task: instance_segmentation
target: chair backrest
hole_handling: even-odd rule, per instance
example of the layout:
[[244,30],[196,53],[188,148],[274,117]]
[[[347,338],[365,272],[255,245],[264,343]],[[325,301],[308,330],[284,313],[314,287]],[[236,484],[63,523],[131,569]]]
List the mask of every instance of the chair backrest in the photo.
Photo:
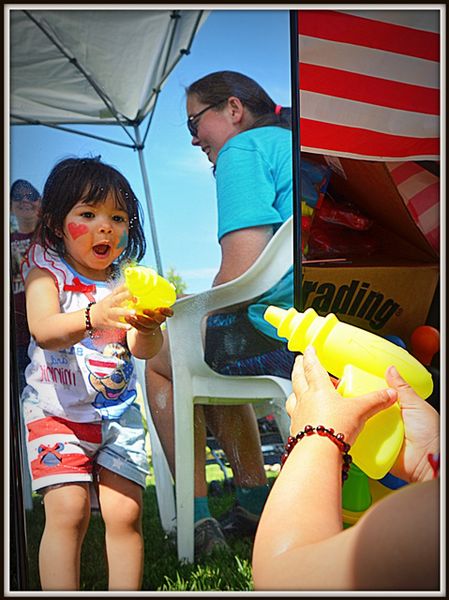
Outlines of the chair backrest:
[[214,373],[204,360],[202,333],[202,323],[205,316],[210,312],[250,300],[259,296],[275,285],[293,264],[293,217],[291,217],[277,231],[258,258],[249,269],[238,278],[200,293],[177,300],[173,306],[174,316],[167,321],[167,327],[169,336],[172,367],[175,372],[177,368],[187,368],[192,375],[210,376]]

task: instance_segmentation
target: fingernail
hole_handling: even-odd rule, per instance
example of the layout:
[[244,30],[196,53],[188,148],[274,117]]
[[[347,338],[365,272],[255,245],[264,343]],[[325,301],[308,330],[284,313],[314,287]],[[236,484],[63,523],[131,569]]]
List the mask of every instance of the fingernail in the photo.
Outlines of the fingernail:
[[315,348],[311,345],[310,345],[306,347],[304,355],[305,354],[307,354],[309,356],[314,356],[316,355]]
[[393,365],[388,368],[388,370],[389,374],[393,376],[398,376],[399,374],[395,366]]
[[388,394],[390,398],[396,398],[397,394],[395,390],[391,388],[387,388],[387,394]]

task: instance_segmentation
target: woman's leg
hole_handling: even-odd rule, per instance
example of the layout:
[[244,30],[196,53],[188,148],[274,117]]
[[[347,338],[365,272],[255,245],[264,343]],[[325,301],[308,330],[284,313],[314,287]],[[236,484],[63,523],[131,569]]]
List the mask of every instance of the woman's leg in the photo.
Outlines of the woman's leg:
[[267,480],[264,467],[264,463],[257,420],[253,407],[249,404],[232,406],[204,406],[207,424],[224,451],[231,465],[236,485],[249,488],[267,484]]
[[[164,339],[163,345],[160,351],[154,358],[147,361],[146,366],[146,382],[148,401],[154,424],[156,428],[173,476],[175,472],[174,437],[173,392],[172,374],[170,364],[168,338],[165,330],[163,333]],[[194,409],[194,428],[195,462],[194,472],[195,488],[195,496],[206,496],[208,491],[205,476],[205,457],[206,431],[204,415],[202,406],[196,405]]]
[[47,489],[44,495],[45,526],[40,545],[39,554],[39,568],[42,591],[55,590],[66,591],[79,589],[81,547],[88,527],[90,516],[90,500],[88,484],[80,483],[73,483]]
[[108,565],[108,590],[141,590],[143,571],[144,545],[142,531],[142,488],[137,484],[105,468],[100,468],[98,472],[98,494],[101,513],[105,524],[106,536],[106,550]]

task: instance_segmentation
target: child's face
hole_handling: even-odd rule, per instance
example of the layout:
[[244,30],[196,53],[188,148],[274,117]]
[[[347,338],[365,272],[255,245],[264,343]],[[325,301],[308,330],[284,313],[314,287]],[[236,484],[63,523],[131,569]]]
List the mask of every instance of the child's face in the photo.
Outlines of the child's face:
[[128,242],[129,220],[127,212],[121,208],[117,208],[114,198],[109,194],[104,202],[93,205],[87,204],[80,201],[70,210],[64,221],[63,236],[66,253],[65,259],[81,274],[89,278],[108,277],[108,268],[117,257],[126,249]]

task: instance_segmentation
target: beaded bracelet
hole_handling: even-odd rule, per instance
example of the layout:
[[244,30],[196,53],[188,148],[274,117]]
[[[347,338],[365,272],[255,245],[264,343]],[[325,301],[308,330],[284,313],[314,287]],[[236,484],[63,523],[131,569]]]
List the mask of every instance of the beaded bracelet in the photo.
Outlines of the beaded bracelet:
[[85,309],[85,328],[89,335],[92,340],[93,338],[93,329],[90,316],[90,312],[92,305],[96,303],[91,301]]
[[335,434],[333,428],[325,428],[322,424],[315,427],[306,424],[303,431],[301,431],[295,436],[289,436],[289,437],[285,446],[285,450],[281,458],[281,469],[289,455],[297,443],[306,436],[310,436],[316,433],[321,436],[326,437],[336,444],[343,456],[342,475],[342,483],[348,478],[348,472],[353,459],[349,453],[350,445],[344,441],[344,434],[340,433]]

